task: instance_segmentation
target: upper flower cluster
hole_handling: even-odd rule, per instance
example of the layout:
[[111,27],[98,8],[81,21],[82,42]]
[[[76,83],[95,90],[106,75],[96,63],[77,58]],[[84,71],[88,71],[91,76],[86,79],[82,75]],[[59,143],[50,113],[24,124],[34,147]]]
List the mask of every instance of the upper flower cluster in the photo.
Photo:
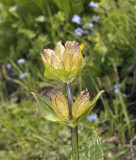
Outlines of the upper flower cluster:
[[[47,72],[47,67],[48,69],[48,74],[53,75],[51,76],[56,77],[64,82],[66,82],[70,79],[74,78],[79,72],[83,67],[84,66],[82,62],[83,58],[82,59],[81,49],[79,45],[76,41],[68,41],[65,43],[65,47],[60,43],[62,42],[58,42],[56,46],[54,51],[50,49],[44,49],[43,54],[41,54],[41,57],[45,66],[46,70],[45,71],[45,75],[48,79]],[[54,70],[58,70],[58,72],[54,72]],[[63,78],[60,77],[60,73],[63,77]],[[76,70],[77,68],[77,72]]]
[[73,41],[73,42],[68,41],[65,43],[65,47],[60,43],[62,42],[58,42],[55,48],[55,51],[54,51],[50,49],[44,49],[44,54],[41,54],[42,59],[44,63],[48,63],[48,65],[49,65],[54,69],[63,69],[67,71],[71,71],[71,70],[75,69],[80,66],[82,57],[81,52],[80,46],[79,46],[77,42]]

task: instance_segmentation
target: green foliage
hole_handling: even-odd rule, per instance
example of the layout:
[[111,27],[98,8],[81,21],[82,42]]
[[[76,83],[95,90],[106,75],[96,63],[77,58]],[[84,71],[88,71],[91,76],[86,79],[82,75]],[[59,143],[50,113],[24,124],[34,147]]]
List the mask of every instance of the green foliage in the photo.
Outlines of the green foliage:
[[[15,103],[15,99],[13,102],[13,100],[6,104],[1,108],[0,117],[1,115],[0,124],[0,131],[1,129],[0,136],[1,139],[0,144],[1,147],[0,152],[0,157],[4,159],[17,159],[15,160],[24,159],[46,159],[48,158],[53,160],[58,159],[61,155],[61,148],[59,147],[61,143],[68,143],[63,147],[67,148],[69,141],[67,141],[69,135],[69,131],[67,128],[63,128],[63,126],[54,124],[51,125],[50,122],[42,118],[37,109],[37,106],[35,106],[35,103],[29,102],[23,102],[19,104],[19,105]],[[58,137],[62,136],[63,137],[62,142]],[[66,150],[65,150],[66,154],[62,153],[66,155],[70,152]]]
[[97,134],[96,132],[93,136],[92,141],[91,139],[90,152],[90,160],[103,160],[104,159],[103,154],[103,149],[101,144],[100,139]]

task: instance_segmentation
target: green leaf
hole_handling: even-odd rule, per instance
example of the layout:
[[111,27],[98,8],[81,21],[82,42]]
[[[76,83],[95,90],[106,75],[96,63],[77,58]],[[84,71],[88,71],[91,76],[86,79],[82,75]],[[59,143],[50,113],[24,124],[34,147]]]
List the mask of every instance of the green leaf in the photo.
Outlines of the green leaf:
[[103,160],[104,158],[103,150],[102,147],[100,139],[97,133],[95,132],[94,131],[93,137],[91,141],[91,144],[89,148],[90,150],[90,160]]
[[74,123],[72,124],[77,123],[78,125],[79,122],[85,118],[94,107],[101,94],[105,91],[103,90],[99,92],[92,101],[91,100],[89,105],[91,106],[89,108],[76,118],[71,121],[71,123]]
[[67,19],[71,11],[70,8],[71,10],[71,4],[69,0],[64,0],[66,1],[60,0],[54,0],[54,1],[59,8],[60,9],[65,12]]
[[65,122],[64,122],[56,115],[52,109],[50,101],[48,98],[34,93],[32,92],[31,92],[36,100],[39,106],[39,109],[42,115],[48,120],[53,121],[59,123],[65,124]]
[[88,145],[86,146],[82,145],[83,148],[81,152],[80,151],[80,155],[81,159],[86,160],[102,160],[104,159],[103,146],[101,143],[101,141],[96,131],[94,130],[93,129],[93,134],[91,136],[91,140],[88,141],[89,147]]
[[85,64],[85,62],[83,58],[82,59],[81,65],[80,67],[69,72],[68,72],[63,69],[54,69],[50,67],[46,62],[45,65],[45,69],[44,76],[49,79],[61,80],[62,81],[65,83],[68,83],[73,81],[76,76],[80,73],[83,68]]

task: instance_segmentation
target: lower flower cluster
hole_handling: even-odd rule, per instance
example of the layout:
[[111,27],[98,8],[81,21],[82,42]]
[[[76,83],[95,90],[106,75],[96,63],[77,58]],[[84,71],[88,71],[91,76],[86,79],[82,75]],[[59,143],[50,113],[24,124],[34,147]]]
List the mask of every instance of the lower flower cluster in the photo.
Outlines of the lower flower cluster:
[[[50,98],[52,106],[53,111],[55,112],[58,117],[62,120],[69,120],[69,112],[68,101],[66,97],[65,97],[61,91],[57,90],[53,90],[48,93],[48,97]],[[89,97],[90,99],[89,93],[86,89],[85,91],[82,91],[76,101],[73,103],[72,108],[72,114],[73,118],[75,118],[79,117],[82,113],[88,109],[89,105]]]

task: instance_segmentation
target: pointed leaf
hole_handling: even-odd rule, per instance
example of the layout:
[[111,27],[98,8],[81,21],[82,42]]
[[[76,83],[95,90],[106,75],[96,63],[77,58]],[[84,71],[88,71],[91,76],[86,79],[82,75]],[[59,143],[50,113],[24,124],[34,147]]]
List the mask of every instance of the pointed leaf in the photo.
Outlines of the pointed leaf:
[[36,94],[32,92],[31,92],[34,96],[34,97],[38,103],[39,107],[39,109],[42,115],[48,120],[56,122],[65,124],[65,122],[64,122],[58,117],[57,116],[52,109],[51,106],[50,100],[46,97]]

